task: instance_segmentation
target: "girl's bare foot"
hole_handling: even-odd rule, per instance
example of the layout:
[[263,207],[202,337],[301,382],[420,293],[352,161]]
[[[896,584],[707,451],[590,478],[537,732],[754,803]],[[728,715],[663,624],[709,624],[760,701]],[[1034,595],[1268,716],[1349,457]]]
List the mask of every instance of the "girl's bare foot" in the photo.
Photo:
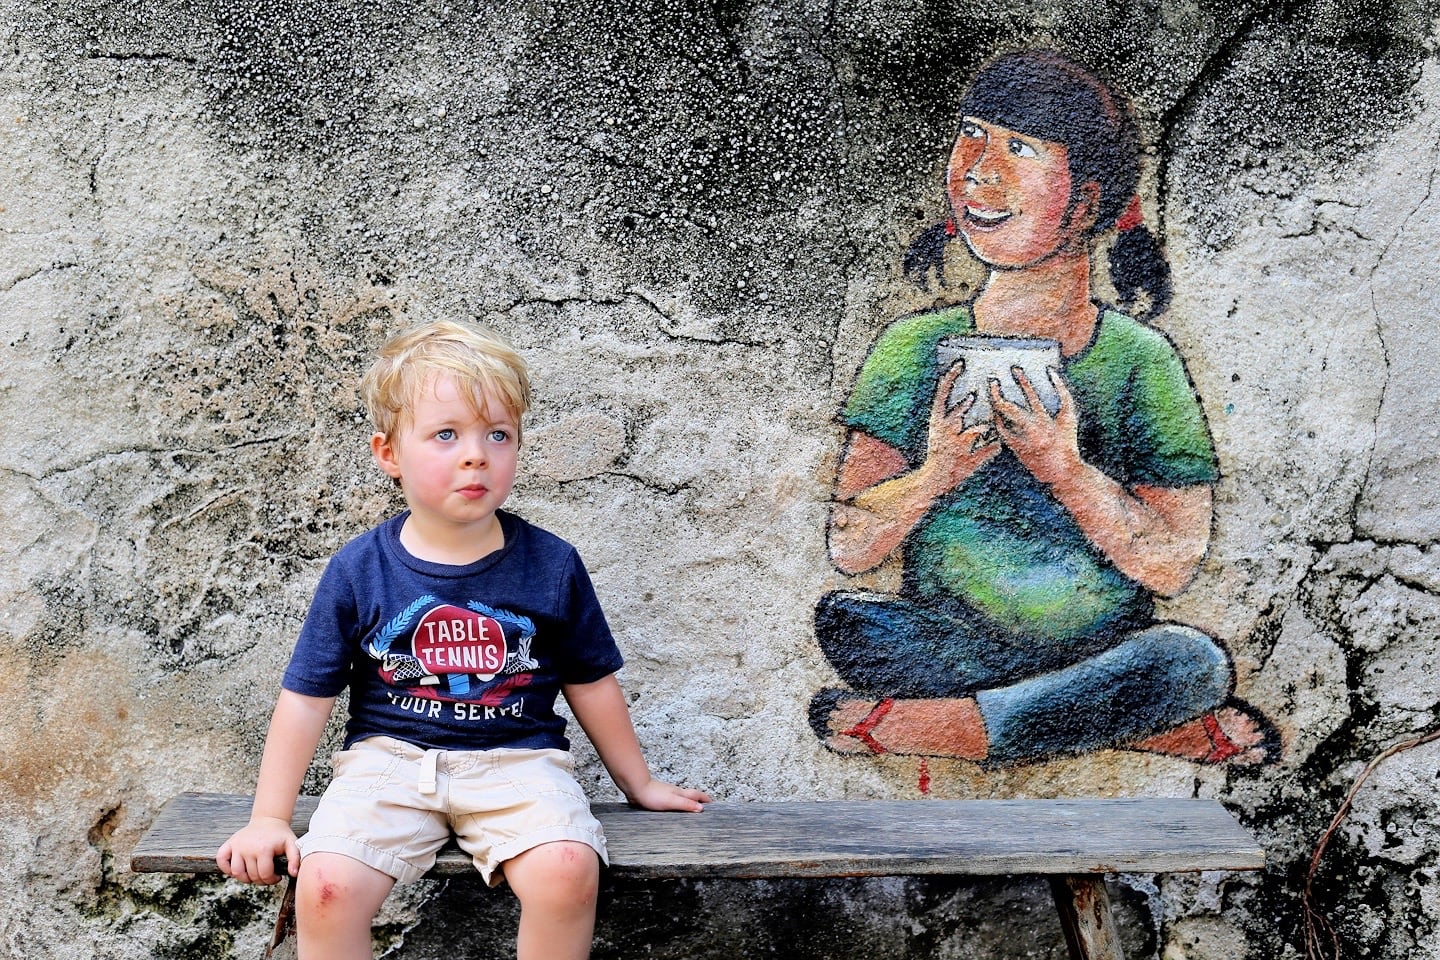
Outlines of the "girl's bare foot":
[[817,736],[834,752],[845,754],[899,754],[956,758],[979,761],[987,756],[987,743],[982,719],[975,701],[969,698],[919,699],[869,699],[845,690],[825,689],[817,693],[810,703],[810,722]]
[[1282,748],[1278,730],[1260,711],[1243,701],[1233,698],[1219,708],[1196,719],[1132,745],[1133,749],[1164,754],[1203,764],[1225,763],[1244,766],[1262,765],[1278,760]]

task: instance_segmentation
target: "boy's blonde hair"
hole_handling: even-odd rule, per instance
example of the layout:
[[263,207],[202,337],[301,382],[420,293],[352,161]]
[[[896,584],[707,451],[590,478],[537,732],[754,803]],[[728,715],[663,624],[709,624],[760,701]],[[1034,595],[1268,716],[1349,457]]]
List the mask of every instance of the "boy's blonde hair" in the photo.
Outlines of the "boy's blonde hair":
[[468,396],[478,414],[488,398],[496,399],[518,423],[530,407],[531,397],[526,364],[522,357],[499,335],[476,324],[441,319],[400,333],[387,340],[361,382],[361,397],[376,431],[389,437],[407,420],[419,391],[434,375],[445,374],[453,377],[460,392]]

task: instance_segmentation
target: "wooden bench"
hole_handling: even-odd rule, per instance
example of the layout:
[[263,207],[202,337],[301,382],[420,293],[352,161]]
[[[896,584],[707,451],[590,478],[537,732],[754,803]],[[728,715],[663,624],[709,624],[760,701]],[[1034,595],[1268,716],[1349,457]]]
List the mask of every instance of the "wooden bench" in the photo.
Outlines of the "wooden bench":
[[[1182,799],[1079,799],[1075,800],[957,800],[713,803],[701,814],[654,813],[602,802],[593,806],[609,838],[610,877],[646,879],[753,879],[933,875],[967,876],[1034,875],[1048,877],[1072,960],[1124,960],[1102,879],[1106,873],[1164,873],[1261,869],[1265,860],[1259,845],[1217,801]],[[249,820],[250,796],[186,793],[168,803],[134,849],[130,867],[135,872],[219,873],[213,858],[220,844]],[[477,875],[468,857],[452,844],[444,849],[429,876]],[[288,883],[267,958],[287,934],[293,904],[293,884]],[[293,822],[297,833],[304,833],[317,798],[301,797]]]

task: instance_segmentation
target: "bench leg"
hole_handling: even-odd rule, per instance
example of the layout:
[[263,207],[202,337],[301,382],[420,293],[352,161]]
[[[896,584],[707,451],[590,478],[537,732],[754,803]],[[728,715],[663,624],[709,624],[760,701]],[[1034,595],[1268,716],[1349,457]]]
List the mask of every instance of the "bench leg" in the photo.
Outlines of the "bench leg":
[[287,876],[284,881],[284,888],[271,940],[264,953],[264,960],[271,960],[277,956],[276,951],[293,932],[297,880]]
[[1050,877],[1052,892],[1061,920],[1071,960],[1124,960],[1121,946],[1114,923],[1102,877],[1095,875],[1066,875]]

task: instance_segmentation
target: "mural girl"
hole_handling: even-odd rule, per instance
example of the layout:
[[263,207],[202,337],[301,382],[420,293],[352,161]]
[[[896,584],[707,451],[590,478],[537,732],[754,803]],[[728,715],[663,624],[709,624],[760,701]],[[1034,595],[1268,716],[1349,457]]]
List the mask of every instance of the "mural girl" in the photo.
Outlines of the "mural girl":
[[[1138,137],[1129,113],[1089,71],[1051,51],[1005,55],[984,68],[960,103],[961,123],[945,176],[951,223],[989,275],[973,302],[899,319],[871,349],[842,415],[848,431],[829,526],[830,555],[839,570],[856,575],[903,556],[900,594],[841,592],[824,596],[816,611],[817,639],[849,689],[823,689],[812,700],[809,717],[818,736],[834,751],[956,757],[1003,765],[1112,747],[1159,751],[1201,762],[1261,763],[1275,758],[1279,736],[1265,717],[1232,695],[1234,676],[1228,655],[1214,640],[1192,627],[1154,621],[1153,597],[1178,594],[1194,576],[1207,550],[1217,464],[1203,413],[1180,358],[1161,333],[1094,299],[1091,287],[1091,247],[1114,226],[1123,233],[1110,254],[1116,289],[1127,303],[1143,293],[1155,315],[1169,303],[1169,274],[1154,240],[1138,221]],[[1058,342],[1058,364],[1003,371],[1014,383],[961,381],[968,361],[941,362],[976,335]],[[924,270],[925,243],[906,263]]]

